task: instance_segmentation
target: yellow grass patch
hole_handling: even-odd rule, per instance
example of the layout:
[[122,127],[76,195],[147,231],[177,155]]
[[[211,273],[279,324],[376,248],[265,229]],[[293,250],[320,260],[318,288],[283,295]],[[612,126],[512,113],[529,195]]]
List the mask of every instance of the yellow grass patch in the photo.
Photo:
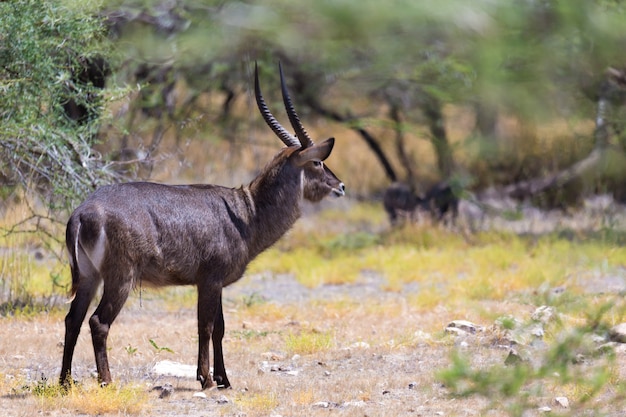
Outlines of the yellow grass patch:
[[295,320],[294,316],[298,314],[297,310],[292,306],[285,306],[269,302],[263,302],[250,305],[244,308],[239,308],[237,311],[242,320],[251,320],[269,322]]
[[276,393],[269,391],[271,392],[245,392],[240,394],[235,397],[235,404],[237,405],[245,411],[254,415],[267,415],[279,405],[278,397]]
[[144,414],[150,411],[150,406],[145,388],[137,386],[125,386],[121,387],[113,386],[102,388],[96,385],[87,387],[83,389],[72,389],[66,397],[55,397],[50,399],[52,408],[62,408],[71,410],[75,413],[83,413],[91,415],[100,415],[110,413],[114,413],[135,415]]
[[285,349],[291,354],[302,354],[304,355],[316,353],[330,349],[333,345],[333,334],[330,332],[323,332],[315,330],[303,330],[298,332],[291,332],[286,335],[285,340]]
[[325,284],[341,284],[353,282],[357,279],[360,272],[358,267],[359,259],[356,255],[340,258],[328,257],[308,248],[298,248],[287,252],[274,249],[268,250],[250,265],[249,273],[259,273],[268,271],[281,274],[291,274],[302,284],[310,288]]
[[45,380],[30,384],[14,380],[9,388],[4,376],[0,374],[3,378],[0,387],[3,393],[10,389],[15,395],[31,396],[34,400],[39,411],[45,413],[55,410],[62,410],[71,415],[83,414],[96,416],[105,414],[126,415],[144,415],[150,412],[149,396],[145,388],[137,385],[117,386],[113,385],[102,388],[96,382],[79,386],[73,386],[67,390],[59,385],[52,384]]

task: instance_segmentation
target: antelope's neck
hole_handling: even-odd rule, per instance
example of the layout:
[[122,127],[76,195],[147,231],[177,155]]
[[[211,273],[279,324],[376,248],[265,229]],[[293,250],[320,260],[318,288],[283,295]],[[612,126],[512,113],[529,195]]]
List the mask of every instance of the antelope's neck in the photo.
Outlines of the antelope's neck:
[[249,245],[250,252],[255,256],[276,242],[292,227],[301,214],[300,204],[301,200],[301,181],[299,176],[290,176],[286,182],[283,178],[261,175],[248,186],[241,189],[247,200],[247,204],[251,211],[250,224],[252,233]]

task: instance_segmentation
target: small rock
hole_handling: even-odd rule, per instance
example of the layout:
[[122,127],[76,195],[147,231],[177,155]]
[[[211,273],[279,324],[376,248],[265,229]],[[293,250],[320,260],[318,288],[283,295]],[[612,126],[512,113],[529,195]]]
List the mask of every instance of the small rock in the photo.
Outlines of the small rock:
[[312,406],[318,408],[328,408],[330,407],[330,403],[326,401],[322,401],[314,403],[313,402]]
[[269,367],[267,363],[263,363],[261,368],[259,368],[258,374],[262,374],[268,371],[271,372],[278,372],[286,375],[295,376],[299,375],[299,371],[290,366],[279,365],[275,364],[270,366]]
[[195,398],[199,398],[206,399],[207,397],[207,395],[203,392],[195,392],[192,397]]
[[603,335],[595,334],[595,333],[590,335],[591,341],[591,342],[596,344],[597,345],[604,343],[606,343],[608,340],[607,335]]
[[454,327],[446,327],[445,330],[446,333],[451,334],[457,336],[463,336],[467,335],[467,331],[466,333],[464,330]]
[[325,372],[324,370],[324,376],[328,377],[329,376],[331,375],[331,372],[326,370]]
[[268,351],[269,352],[265,352],[261,353],[261,355],[264,359],[268,360],[277,361],[285,359],[284,355],[280,355],[282,354],[276,352]]
[[513,365],[515,365],[525,361],[516,349],[511,349],[504,362],[504,364],[508,366]]
[[182,378],[190,378],[195,379],[197,372],[197,366],[193,365],[188,365],[180,363],[167,360],[163,360],[158,362],[153,366],[152,371],[153,374],[165,376],[170,376]]
[[383,390],[382,395],[386,395],[392,393],[388,390]]
[[544,305],[537,308],[531,315],[531,319],[534,321],[540,322],[544,324],[548,323],[552,321],[556,318],[556,310],[552,307]]
[[454,320],[446,326],[446,330],[453,328],[459,329],[470,334],[474,334],[480,331],[483,331],[484,328],[466,320]]
[[530,330],[530,334],[536,337],[537,338],[543,338],[545,334],[544,330],[542,325],[538,324],[539,325],[533,326]]
[[229,401],[227,397],[223,395],[222,395],[215,400],[217,404],[225,404],[229,403]]
[[555,398],[554,399],[554,403],[565,409],[569,408],[569,401],[567,397],[557,397]]
[[615,342],[622,343],[626,343],[626,323],[621,323],[619,324],[614,326],[610,329],[609,334],[610,340]]
[[411,389],[416,389],[418,385],[416,382],[412,382],[408,384],[408,388]]
[[542,413],[548,413],[552,411],[551,407],[545,406],[537,408],[539,409],[537,410]]
[[166,384],[161,387],[160,388],[161,392],[159,396],[160,399],[166,398],[172,395],[174,391],[174,390],[171,384]]

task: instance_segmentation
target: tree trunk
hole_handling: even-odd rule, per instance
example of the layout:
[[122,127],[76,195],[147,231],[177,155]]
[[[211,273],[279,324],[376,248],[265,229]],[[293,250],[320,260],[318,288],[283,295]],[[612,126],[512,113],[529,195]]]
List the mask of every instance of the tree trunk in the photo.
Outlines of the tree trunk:
[[438,99],[429,95],[425,95],[422,106],[422,109],[428,121],[429,128],[431,133],[431,140],[433,144],[437,159],[437,165],[440,173],[443,179],[448,179],[452,174],[454,170],[454,164],[452,152],[446,133],[441,103]]
[[390,116],[394,123],[394,128],[396,135],[395,142],[397,154],[401,164],[406,173],[406,180],[413,190],[415,189],[416,176],[413,167],[414,163],[407,152],[404,137],[404,130],[401,118],[400,110],[398,106],[390,103]]
[[[622,101],[614,100],[620,91],[623,95],[623,87],[609,78],[601,83],[598,90],[594,134],[594,148],[588,156],[565,169],[546,177],[533,179],[506,186],[503,191],[506,195],[516,198],[524,198],[535,195],[541,192],[552,188],[561,187],[597,168],[609,148],[611,129],[610,117],[614,105],[623,105]],[[613,74],[609,73],[609,77]]]
[[390,181],[393,182],[397,181],[397,175],[385,153],[376,139],[364,128],[354,123],[355,119],[350,116],[344,116],[332,110],[325,108],[316,101],[312,97],[308,97],[307,104],[313,111],[322,116],[341,123],[352,122],[350,127],[358,133],[366,143],[370,149],[374,154],[383,168],[385,174]]

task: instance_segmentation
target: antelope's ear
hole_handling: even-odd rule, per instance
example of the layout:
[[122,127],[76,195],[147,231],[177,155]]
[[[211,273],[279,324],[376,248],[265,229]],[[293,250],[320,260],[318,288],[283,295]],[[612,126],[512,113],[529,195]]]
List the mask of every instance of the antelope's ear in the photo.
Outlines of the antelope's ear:
[[335,139],[333,138],[329,138],[323,142],[318,145],[314,145],[310,147],[303,149],[298,155],[296,163],[300,166],[310,161],[323,161],[328,158],[333,148]]

